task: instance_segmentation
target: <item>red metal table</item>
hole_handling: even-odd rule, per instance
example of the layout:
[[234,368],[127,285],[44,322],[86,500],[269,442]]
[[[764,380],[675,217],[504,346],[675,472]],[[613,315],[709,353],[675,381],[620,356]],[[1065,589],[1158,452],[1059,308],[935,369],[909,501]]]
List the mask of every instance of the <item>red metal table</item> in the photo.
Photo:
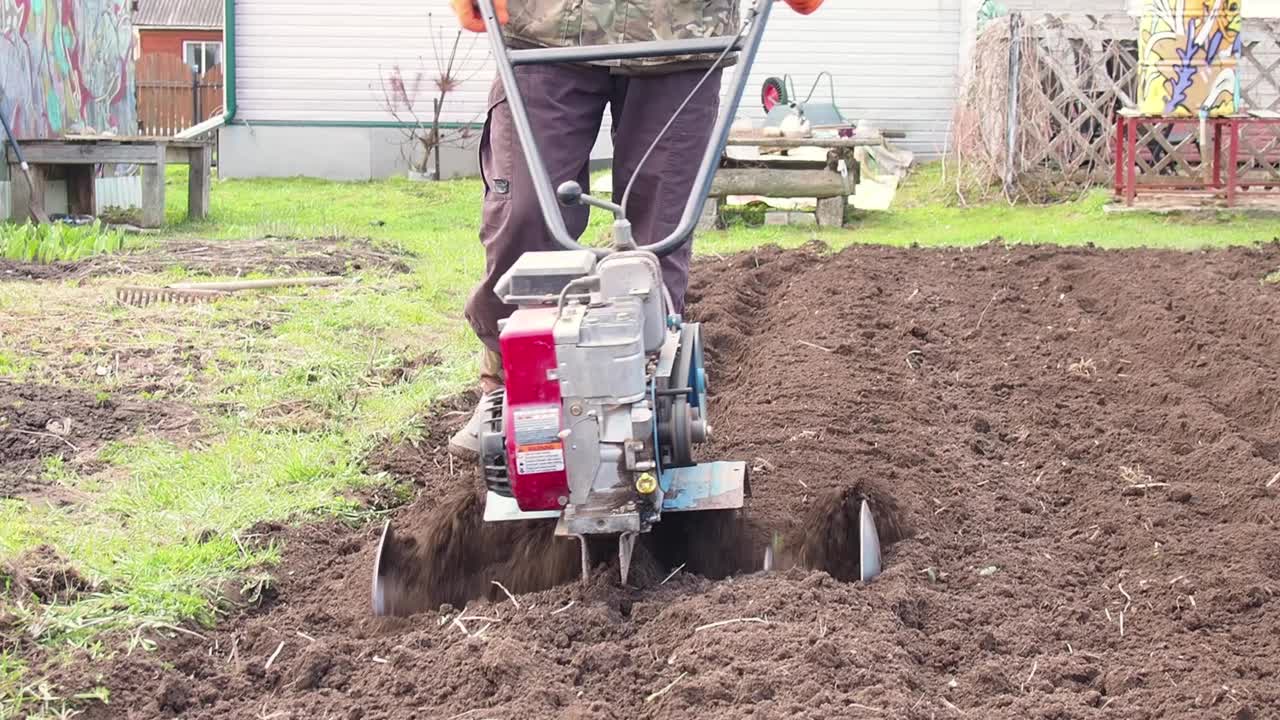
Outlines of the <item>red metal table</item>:
[[[1260,187],[1265,194],[1280,201],[1280,114],[1259,112],[1242,115],[1205,118],[1203,131],[1200,119],[1139,115],[1131,110],[1123,110],[1117,114],[1115,144],[1115,195],[1131,206],[1139,194],[1182,195],[1210,195],[1224,198],[1228,207],[1234,207],[1242,191]],[[1262,169],[1263,177],[1241,172],[1241,143],[1250,132],[1264,139],[1264,148],[1253,147],[1247,164]],[[1139,145],[1139,136],[1153,126],[1165,126],[1171,131],[1189,128],[1192,135],[1202,141],[1182,139],[1174,142],[1165,134],[1163,142],[1148,131]],[[1160,169],[1191,169],[1171,177],[1160,175]],[[1146,170],[1147,177],[1139,177],[1139,169]],[[1157,150],[1163,150],[1165,157],[1157,157]],[[1181,151],[1182,157],[1167,158]]]

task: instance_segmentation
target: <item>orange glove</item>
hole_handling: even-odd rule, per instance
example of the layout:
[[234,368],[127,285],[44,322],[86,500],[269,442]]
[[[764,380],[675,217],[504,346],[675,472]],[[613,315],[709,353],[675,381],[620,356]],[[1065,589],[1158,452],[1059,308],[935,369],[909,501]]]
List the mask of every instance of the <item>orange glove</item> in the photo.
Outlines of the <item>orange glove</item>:
[[[451,0],[451,4],[462,28],[472,32],[483,33],[486,29],[478,6],[475,0]],[[507,23],[509,18],[507,4],[507,0],[493,0],[500,25]],[[815,0],[796,0],[800,2],[815,2]]]
[[791,8],[800,14],[805,15],[810,14],[819,8],[822,4],[823,0],[785,0]]

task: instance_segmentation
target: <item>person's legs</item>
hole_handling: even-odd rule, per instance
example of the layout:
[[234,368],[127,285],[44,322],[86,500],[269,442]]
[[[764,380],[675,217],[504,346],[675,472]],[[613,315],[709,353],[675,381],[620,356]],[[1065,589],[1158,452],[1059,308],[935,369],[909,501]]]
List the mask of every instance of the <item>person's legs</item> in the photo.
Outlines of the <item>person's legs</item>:
[[[692,70],[663,75],[615,78],[612,102],[613,132],[613,199],[620,203],[628,181],[636,177],[626,209],[637,244],[650,244],[664,238],[677,227],[695,180],[699,162],[710,138],[719,107],[720,71],[715,71],[697,91],[637,173],[638,164],[662,128],[689,94],[706,71]],[[691,248],[690,242],[661,260],[664,278],[675,305],[673,312],[683,312]]]
[[[481,362],[481,390],[487,393],[502,385],[498,322],[515,309],[495,297],[494,285],[524,252],[559,249],[545,225],[501,81],[495,79],[491,88],[488,113],[480,143],[480,165],[485,187],[480,234],[486,257],[485,274],[466,303],[465,316],[484,346]],[[554,186],[574,178],[585,186],[589,183],[588,161],[601,124],[604,107],[609,100],[610,76],[605,69],[556,66],[524,66],[515,71],[536,141]],[[450,450],[465,456],[477,452],[481,417],[478,413],[450,440]],[[561,208],[570,233],[577,236],[587,225],[587,207]]]

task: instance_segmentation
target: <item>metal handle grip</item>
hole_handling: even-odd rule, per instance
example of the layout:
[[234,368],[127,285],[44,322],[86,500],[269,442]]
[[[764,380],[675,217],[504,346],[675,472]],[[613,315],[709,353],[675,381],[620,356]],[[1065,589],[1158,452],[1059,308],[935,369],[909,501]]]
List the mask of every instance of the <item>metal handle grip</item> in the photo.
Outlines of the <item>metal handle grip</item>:
[[513,66],[537,64],[576,63],[703,54],[719,54],[727,48],[738,49],[735,37],[715,37],[682,40],[656,41],[571,47],[541,48],[508,51],[508,57]]
[[737,111],[774,0],[757,0],[745,19],[750,28],[745,35],[699,39],[508,51],[492,0],[477,0],[519,140],[526,158],[538,203],[548,229],[559,245],[570,250],[588,249],[600,254],[608,254],[608,250],[600,248],[585,248],[570,236],[557,202],[556,193],[536,143],[513,67],[518,64],[567,63],[722,52],[731,46],[739,52],[738,67],[735,71],[727,102],[722,104],[708,145],[702,156],[694,184],[677,229],[661,241],[638,247],[660,256],[671,253],[690,239],[726,145],[731,125]]

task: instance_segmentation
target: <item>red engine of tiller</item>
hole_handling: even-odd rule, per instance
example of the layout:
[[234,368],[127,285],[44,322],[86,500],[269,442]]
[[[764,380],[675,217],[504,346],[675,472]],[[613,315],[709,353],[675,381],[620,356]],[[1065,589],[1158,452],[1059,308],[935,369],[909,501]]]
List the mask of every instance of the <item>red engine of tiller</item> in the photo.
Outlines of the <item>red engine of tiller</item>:
[[508,475],[511,493],[522,511],[561,510],[568,502],[570,494],[565,464],[562,430],[562,405],[553,332],[558,310],[554,307],[519,308],[508,320],[499,337],[506,383],[503,423]]

